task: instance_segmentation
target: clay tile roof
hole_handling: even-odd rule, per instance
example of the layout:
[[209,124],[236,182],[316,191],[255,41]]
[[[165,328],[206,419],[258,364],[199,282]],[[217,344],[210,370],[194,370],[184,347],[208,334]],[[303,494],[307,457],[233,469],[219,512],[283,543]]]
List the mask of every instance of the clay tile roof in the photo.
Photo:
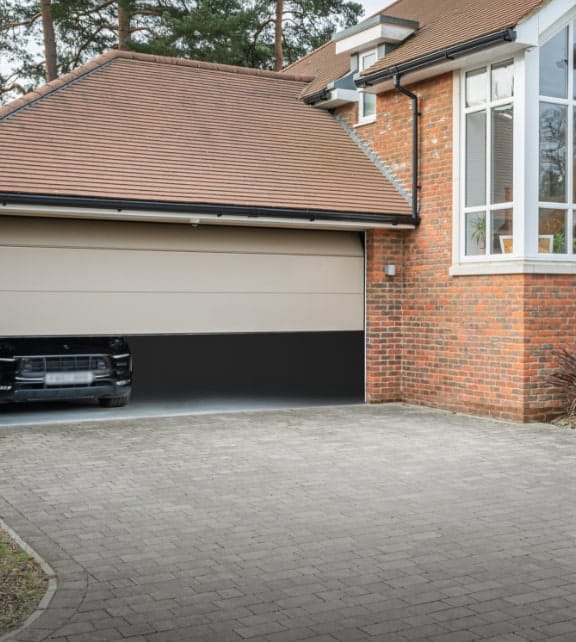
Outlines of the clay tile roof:
[[[513,26],[549,0],[399,0],[383,10],[379,14],[418,22],[419,28],[416,33],[362,74],[367,75],[444,49],[448,47],[466,42]],[[314,81],[303,91],[303,97],[309,96],[319,91],[348,71],[349,58],[346,54],[346,62],[340,58],[345,54],[335,55],[335,43],[331,42],[313,52],[299,61],[287,68],[291,73],[307,73],[315,76]]]
[[416,20],[420,26],[419,30],[403,44],[366,71],[366,75],[456,45],[470,41],[482,36],[516,26],[523,18],[548,0],[433,0],[399,0],[381,13]]
[[311,77],[122,52],[109,52],[81,68],[0,109],[0,193],[11,193],[206,204],[409,215],[409,205],[329,113],[305,105],[298,97]]

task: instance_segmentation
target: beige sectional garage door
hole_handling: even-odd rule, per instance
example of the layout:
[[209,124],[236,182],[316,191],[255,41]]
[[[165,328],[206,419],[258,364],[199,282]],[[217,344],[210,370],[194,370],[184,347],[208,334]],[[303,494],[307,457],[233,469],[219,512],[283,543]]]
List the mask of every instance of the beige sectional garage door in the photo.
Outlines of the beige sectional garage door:
[[197,226],[0,217],[0,336],[47,335],[209,333],[356,330],[363,330],[363,250],[357,233]]

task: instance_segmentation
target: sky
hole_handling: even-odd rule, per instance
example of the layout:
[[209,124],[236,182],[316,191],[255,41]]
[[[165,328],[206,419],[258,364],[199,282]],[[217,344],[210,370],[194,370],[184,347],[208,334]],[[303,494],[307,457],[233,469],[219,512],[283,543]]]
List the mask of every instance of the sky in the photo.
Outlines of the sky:
[[388,6],[396,0],[357,0],[362,4],[365,9],[364,17],[367,17]]

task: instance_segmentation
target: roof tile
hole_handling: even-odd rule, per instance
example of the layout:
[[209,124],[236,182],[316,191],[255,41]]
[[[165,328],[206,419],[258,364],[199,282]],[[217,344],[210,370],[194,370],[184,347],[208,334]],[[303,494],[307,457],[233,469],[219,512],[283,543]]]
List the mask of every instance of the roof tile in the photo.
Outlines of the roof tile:
[[410,215],[406,201],[346,134],[331,114],[305,105],[298,97],[311,77],[144,55],[130,52],[111,52],[4,108],[0,113],[0,192],[9,193],[164,201],[171,202]]

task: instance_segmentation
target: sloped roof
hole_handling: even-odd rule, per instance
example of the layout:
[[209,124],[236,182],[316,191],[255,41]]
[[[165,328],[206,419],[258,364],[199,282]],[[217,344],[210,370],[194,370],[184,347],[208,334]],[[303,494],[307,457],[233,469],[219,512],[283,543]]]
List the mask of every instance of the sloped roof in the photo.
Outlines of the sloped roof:
[[329,113],[306,106],[299,98],[310,77],[115,51],[104,55],[89,64],[0,109],[0,193],[158,201],[172,203],[224,205],[409,215],[409,205]]
[[[467,42],[479,37],[512,27],[548,0],[399,0],[376,14],[385,15],[418,22],[419,28],[416,32],[397,48],[378,61],[361,75],[366,75],[440,51],[449,47]],[[331,42],[308,55],[286,69],[291,73],[305,73],[316,77],[303,93],[303,97],[309,96],[324,88],[329,83],[347,73],[348,68],[340,58],[343,54],[335,55],[335,43]]]

